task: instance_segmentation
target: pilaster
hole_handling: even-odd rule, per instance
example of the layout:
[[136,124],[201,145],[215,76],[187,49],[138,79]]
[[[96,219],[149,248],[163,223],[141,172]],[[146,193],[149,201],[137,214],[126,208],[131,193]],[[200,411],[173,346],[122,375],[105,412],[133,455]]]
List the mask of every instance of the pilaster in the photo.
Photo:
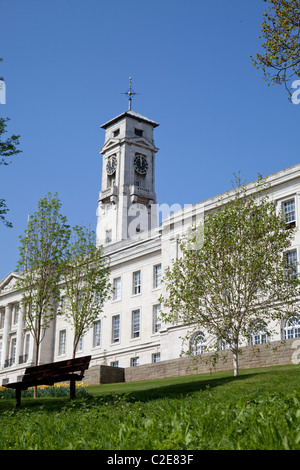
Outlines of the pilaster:
[[8,356],[9,352],[9,332],[11,328],[12,316],[12,309],[13,305],[8,303],[5,307],[5,315],[3,333],[2,353],[1,362],[1,366],[3,369],[6,360],[10,358]]

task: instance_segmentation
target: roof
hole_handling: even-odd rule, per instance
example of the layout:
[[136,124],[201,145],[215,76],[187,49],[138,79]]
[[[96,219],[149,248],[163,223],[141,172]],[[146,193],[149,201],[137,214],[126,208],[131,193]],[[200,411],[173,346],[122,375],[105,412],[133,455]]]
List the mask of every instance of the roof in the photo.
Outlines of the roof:
[[127,116],[136,119],[136,120],[145,122],[153,126],[153,128],[154,128],[160,125],[154,121],[149,119],[150,118],[145,117],[138,113],[132,110],[128,110],[126,111],[107,122],[100,126],[101,128],[105,129],[114,123]]

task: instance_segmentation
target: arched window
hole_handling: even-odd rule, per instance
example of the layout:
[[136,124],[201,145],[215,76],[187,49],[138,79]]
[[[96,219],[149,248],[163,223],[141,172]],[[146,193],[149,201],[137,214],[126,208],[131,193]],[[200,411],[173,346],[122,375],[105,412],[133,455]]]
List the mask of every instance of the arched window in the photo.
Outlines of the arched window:
[[293,314],[293,315],[289,317],[286,321],[284,325],[283,332],[283,338],[286,339],[290,339],[300,337],[300,315],[298,314]]
[[204,333],[200,332],[198,332],[194,334],[191,340],[190,347],[191,355],[196,355],[204,353],[206,346],[206,342]]

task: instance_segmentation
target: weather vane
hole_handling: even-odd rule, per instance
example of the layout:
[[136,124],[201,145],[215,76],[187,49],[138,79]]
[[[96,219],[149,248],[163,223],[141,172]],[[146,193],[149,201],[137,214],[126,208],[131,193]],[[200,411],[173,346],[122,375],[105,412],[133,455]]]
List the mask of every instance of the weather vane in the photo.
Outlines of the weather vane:
[[132,101],[132,97],[135,95],[139,94],[140,93],[135,93],[132,88],[132,78],[130,75],[129,80],[129,88],[127,92],[121,94],[126,94],[129,98],[129,108],[127,109],[131,110]]

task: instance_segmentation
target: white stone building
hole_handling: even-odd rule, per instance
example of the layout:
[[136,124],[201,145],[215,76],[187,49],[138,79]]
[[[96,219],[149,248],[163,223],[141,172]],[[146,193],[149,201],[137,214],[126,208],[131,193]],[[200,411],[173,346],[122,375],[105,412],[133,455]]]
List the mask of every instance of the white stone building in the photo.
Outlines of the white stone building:
[[[114,288],[114,295],[105,305],[104,312],[80,342],[76,356],[92,354],[91,365],[102,364],[124,367],[132,367],[143,364],[178,358],[182,350],[181,338],[186,334],[186,329],[180,326],[165,325],[161,322],[159,298],[163,293],[161,282],[164,270],[178,255],[178,240],[194,222],[216,206],[220,196],[214,197],[168,214],[166,205],[157,205],[155,189],[155,157],[158,150],[154,143],[153,133],[157,123],[129,109],[100,127],[105,130],[105,141],[101,151],[103,156],[102,179],[97,218],[97,243],[104,246],[104,254],[110,257],[111,277]],[[0,281],[0,385],[9,381],[15,381],[33,361],[33,341],[23,322],[19,305],[23,294],[14,288],[17,274],[12,272]],[[298,225],[300,214],[300,164],[268,176],[273,198],[285,213],[288,223]],[[72,334],[70,325],[61,316],[57,316],[47,331],[40,349],[40,363],[56,361],[72,357]],[[277,335],[274,339],[300,337],[300,318],[277,326]],[[288,255],[291,264],[297,260],[300,243],[300,233],[297,233]],[[263,334],[257,334],[252,340],[258,343],[264,341]],[[163,214],[162,222],[158,225],[158,210]],[[251,182],[248,186],[251,191]]]

